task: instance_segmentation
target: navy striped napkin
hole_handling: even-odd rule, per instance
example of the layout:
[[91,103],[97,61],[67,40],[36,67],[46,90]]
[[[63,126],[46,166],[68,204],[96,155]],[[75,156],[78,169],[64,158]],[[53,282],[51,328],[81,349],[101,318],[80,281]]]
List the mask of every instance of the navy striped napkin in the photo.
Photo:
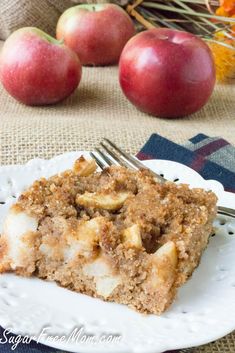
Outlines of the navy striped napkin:
[[[162,159],[171,160],[182,163],[194,169],[202,175],[206,179],[215,179],[222,183],[227,191],[235,192],[235,148],[222,138],[213,137],[209,137],[203,134],[198,134],[192,138],[183,145],[179,145],[157,134],[153,134],[146,143],[137,155],[139,159]],[[61,353],[61,351],[39,344],[32,342],[28,345],[20,343],[14,351],[18,353]],[[4,329],[0,327],[0,353],[12,353],[12,343],[6,341],[4,334]],[[170,353],[181,353],[178,351],[171,351]],[[10,336],[16,339],[16,336],[12,335]]]
[[162,159],[175,161],[186,165],[197,171],[205,179],[214,179],[222,183],[226,191],[235,192],[235,147],[230,144],[225,140],[219,137],[209,137],[203,134],[199,134],[190,139],[185,145],[179,145],[157,134],[153,134],[146,143],[137,155],[138,158],[142,160],[147,159]]

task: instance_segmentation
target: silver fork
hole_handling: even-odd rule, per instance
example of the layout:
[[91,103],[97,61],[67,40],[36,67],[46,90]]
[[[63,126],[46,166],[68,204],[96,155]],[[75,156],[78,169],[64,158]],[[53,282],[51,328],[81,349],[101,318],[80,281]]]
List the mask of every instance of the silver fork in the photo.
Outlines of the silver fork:
[[[95,159],[97,164],[102,170],[112,165],[124,166],[130,169],[134,170],[145,169],[149,169],[136,158],[128,154],[108,139],[104,138],[100,143],[101,148],[95,148],[95,153],[90,152],[90,156]],[[227,216],[235,218],[235,211],[234,209],[221,206],[218,206],[218,214]],[[152,171],[151,172],[158,182],[163,183],[168,180]]]

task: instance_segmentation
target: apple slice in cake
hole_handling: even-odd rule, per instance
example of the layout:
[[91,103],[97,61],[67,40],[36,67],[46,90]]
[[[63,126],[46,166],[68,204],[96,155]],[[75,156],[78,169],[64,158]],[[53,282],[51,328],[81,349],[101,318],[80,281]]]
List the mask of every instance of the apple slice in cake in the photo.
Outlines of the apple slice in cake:
[[69,289],[108,301],[125,304],[141,312],[160,314],[171,304],[176,295],[177,288],[187,280],[198,265],[203,251],[206,247],[212,230],[212,223],[216,214],[216,196],[211,192],[207,192],[201,189],[191,189],[186,185],[179,185],[169,182],[162,184],[156,182],[149,170],[132,171],[123,167],[112,166],[101,172],[96,172],[95,160],[87,161],[82,157],[75,162],[74,168],[49,178],[38,180],[20,196],[17,202],[11,208],[5,221],[0,241],[0,269],[1,273],[10,271],[23,276],[36,276],[43,279],[54,281]]

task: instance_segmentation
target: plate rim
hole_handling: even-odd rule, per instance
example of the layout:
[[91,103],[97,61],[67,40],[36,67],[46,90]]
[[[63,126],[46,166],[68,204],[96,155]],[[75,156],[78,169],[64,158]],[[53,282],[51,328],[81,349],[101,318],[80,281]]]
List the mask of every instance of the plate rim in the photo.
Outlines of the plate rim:
[[[38,158],[34,158],[30,160],[23,164],[13,164],[0,166],[0,174],[9,171],[14,170],[20,168],[25,168],[26,166],[30,167],[35,163],[45,163],[55,161],[55,162],[67,156],[72,156],[76,157],[76,155],[87,154],[90,152],[88,151],[69,151],[64,153],[60,154],[48,159]],[[222,184],[215,180],[211,179],[207,180],[202,177],[198,172],[187,166],[181,163],[169,160],[153,159],[149,159],[147,160],[143,160],[142,162],[147,165],[149,163],[157,162],[168,163],[173,163],[176,165],[182,166],[195,174],[202,181],[206,183],[216,182],[219,192],[224,193],[222,194],[230,199],[231,197],[235,199],[235,194],[225,191]],[[234,327],[223,331],[220,335],[216,335],[216,338],[211,338],[208,340],[206,339],[201,341],[185,347],[177,346],[177,342],[175,348],[170,348],[171,349],[179,349],[195,347],[209,343],[216,339],[216,340],[221,338],[232,332],[235,328],[235,321],[233,326]],[[61,345],[54,344],[50,345],[46,344],[48,347],[52,347],[58,349],[67,349],[65,348],[61,348]],[[79,348],[81,353],[84,351]],[[85,349],[84,352],[88,352]]]

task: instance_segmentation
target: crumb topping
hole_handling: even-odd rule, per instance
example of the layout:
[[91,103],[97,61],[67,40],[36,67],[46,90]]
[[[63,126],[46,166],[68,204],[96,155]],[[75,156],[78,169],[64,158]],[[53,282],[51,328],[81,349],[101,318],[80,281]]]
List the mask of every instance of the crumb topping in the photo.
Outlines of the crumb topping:
[[183,240],[188,236],[187,230],[199,224],[206,224],[216,212],[216,196],[211,192],[207,192],[201,189],[191,189],[186,185],[179,185],[169,182],[162,184],[156,182],[150,171],[142,170],[135,172],[122,167],[111,166],[103,171],[85,176],[78,175],[76,168],[50,178],[36,181],[31,188],[22,194],[15,207],[26,212],[29,216],[34,216],[39,219],[40,229],[43,234],[53,232],[48,224],[57,223],[59,218],[64,219],[62,227],[76,226],[80,221],[87,221],[100,216],[104,217],[107,223],[111,222],[113,229],[113,239],[105,240],[111,243],[116,239],[117,245],[121,240],[124,229],[134,225],[138,225],[145,250],[150,253],[155,251],[162,244],[170,240]]

